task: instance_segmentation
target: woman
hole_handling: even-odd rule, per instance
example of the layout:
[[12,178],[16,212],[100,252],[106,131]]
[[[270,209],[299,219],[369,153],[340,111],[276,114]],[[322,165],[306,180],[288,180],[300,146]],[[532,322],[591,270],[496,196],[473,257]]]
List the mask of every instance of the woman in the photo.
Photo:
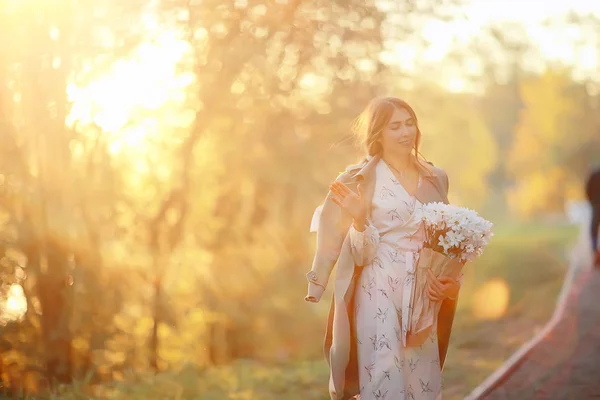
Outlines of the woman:
[[319,218],[317,233],[317,250],[311,271],[307,275],[309,282],[307,301],[318,302],[327,284],[333,265],[337,263],[334,294],[325,343],[325,351],[330,367],[329,391],[332,399],[348,399],[360,392],[360,400],[379,399],[441,399],[441,376],[460,283],[452,278],[428,276],[428,297],[443,304],[431,335],[423,345],[416,347],[402,346],[403,324],[402,294],[410,293],[415,256],[424,242],[424,232],[421,222],[421,206],[429,202],[447,202],[448,178],[443,170],[421,160],[419,149],[421,135],[414,110],[401,99],[387,97],[373,100],[357,121],[356,131],[367,149],[368,157],[363,163],[349,168],[331,185]]

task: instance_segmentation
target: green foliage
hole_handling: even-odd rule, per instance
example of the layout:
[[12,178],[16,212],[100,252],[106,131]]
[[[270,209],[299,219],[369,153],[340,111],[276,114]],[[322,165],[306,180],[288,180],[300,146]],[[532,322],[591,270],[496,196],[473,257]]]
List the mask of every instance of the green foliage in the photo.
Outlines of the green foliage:
[[520,83],[520,91],[524,109],[521,113],[508,159],[508,171],[513,178],[514,185],[509,192],[509,203],[516,214],[524,217],[537,216],[541,213],[562,212],[567,199],[583,198],[582,183],[590,169],[597,154],[599,137],[598,132],[599,125],[594,110],[594,102],[587,93],[585,85],[573,82],[567,70],[549,71],[541,75],[523,79]]

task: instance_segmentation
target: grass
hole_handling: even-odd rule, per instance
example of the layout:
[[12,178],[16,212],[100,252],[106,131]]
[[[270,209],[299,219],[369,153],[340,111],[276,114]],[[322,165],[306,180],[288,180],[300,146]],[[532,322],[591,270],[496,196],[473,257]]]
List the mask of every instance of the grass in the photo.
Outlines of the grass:
[[[495,228],[496,235],[482,257],[467,267],[444,374],[444,399],[461,399],[495,370],[522,345],[530,339],[550,318],[566,271],[568,249],[578,235],[577,226],[512,226]],[[187,366],[178,371],[166,372],[156,376],[132,377],[121,383],[94,389],[95,396],[108,399],[140,399],[265,400],[277,399],[294,400],[329,400],[327,392],[328,372],[326,362],[319,360],[282,365],[268,365],[248,360],[241,360],[228,366],[202,369]],[[503,312],[493,319],[478,318],[474,311],[486,297],[477,293],[490,280],[505,282],[509,290],[509,297]],[[74,400],[91,398],[91,387],[81,385],[50,397],[50,399]]]
[[95,398],[121,400],[282,400],[305,400],[310,399],[328,400],[326,384],[328,377],[327,365],[319,360],[285,365],[265,365],[249,360],[238,360],[230,365],[211,368],[200,368],[189,365],[177,371],[167,372],[154,376],[147,375],[135,377],[107,386],[91,388],[85,385],[78,385],[78,387],[65,388],[59,393],[46,397],[27,397],[28,400],[40,399],[49,400],[79,400]]

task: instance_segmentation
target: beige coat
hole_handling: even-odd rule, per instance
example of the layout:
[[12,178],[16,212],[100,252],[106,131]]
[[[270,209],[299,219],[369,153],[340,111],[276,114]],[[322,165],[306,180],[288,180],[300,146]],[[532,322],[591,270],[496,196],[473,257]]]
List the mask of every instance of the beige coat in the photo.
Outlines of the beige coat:
[[[354,292],[362,267],[355,265],[351,249],[348,231],[353,219],[331,200],[331,192],[329,192],[322,207],[317,228],[317,248],[311,270],[307,275],[309,281],[306,301],[318,303],[327,285],[332,269],[337,264],[336,272],[333,284],[334,292],[329,315],[324,346],[325,355],[330,368],[329,388],[331,399],[348,399],[358,393],[358,371],[356,351],[356,343],[352,328]],[[419,166],[422,179],[421,185],[414,195],[421,203],[438,202],[448,203],[448,177],[442,169],[429,164]],[[361,183],[370,210],[375,184],[375,167],[381,157],[375,156],[360,164],[350,167],[336,179],[357,192],[356,184]],[[447,299],[443,302],[438,318],[438,339],[440,362],[443,369],[457,301]]]

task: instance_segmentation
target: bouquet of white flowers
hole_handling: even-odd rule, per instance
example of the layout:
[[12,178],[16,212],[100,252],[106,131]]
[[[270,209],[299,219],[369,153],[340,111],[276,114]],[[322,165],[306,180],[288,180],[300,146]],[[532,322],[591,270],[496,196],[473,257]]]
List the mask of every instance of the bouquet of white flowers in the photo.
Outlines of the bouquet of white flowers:
[[422,219],[425,225],[427,239],[424,246],[447,256],[451,259],[457,259],[464,262],[471,261],[482,254],[483,250],[493,235],[491,231],[493,224],[479,216],[475,211],[469,209],[441,203],[430,203],[423,206],[423,214]]
[[421,345],[429,335],[434,321],[441,307],[441,302],[434,303],[426,296],[427,284],[426,272],[429,268],[436,277],[443,276],[458,277],[465,263],[474,259],[482,254],[483,250],[493,235],[492,230],[492,223],[484,219],[472,210],[442,203],[430,203],[423,206],[422,211],[422,219],[426,233],[426,240],[418,256],[414,271],[414,285],[408,308],[409,316],[406,328],[408,345]]

